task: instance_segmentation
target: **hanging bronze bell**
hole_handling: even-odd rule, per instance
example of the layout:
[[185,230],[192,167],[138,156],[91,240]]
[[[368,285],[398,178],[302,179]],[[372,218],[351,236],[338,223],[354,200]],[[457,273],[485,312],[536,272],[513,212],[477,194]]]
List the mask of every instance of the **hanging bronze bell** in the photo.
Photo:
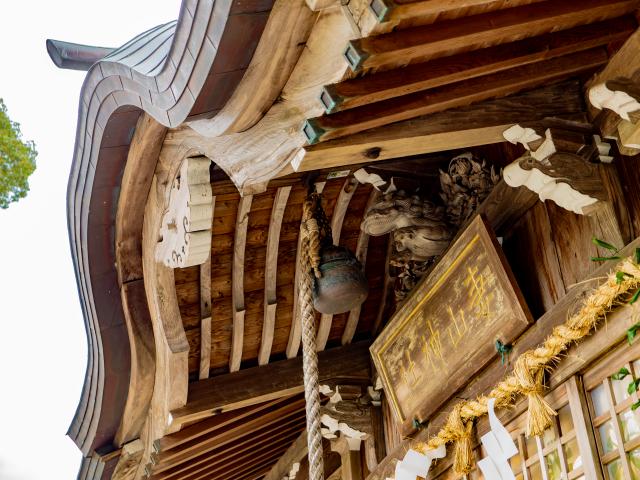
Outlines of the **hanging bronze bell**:
[[321,273],[321,278],[315,278],[313,296],[314,308],[318,311],[325,314],[336,314],[349,311],[363,303],[368,294],[368,283],[363,271],[362,266],[353,253],[345,247],[332,245],[322,249],[319,269]]

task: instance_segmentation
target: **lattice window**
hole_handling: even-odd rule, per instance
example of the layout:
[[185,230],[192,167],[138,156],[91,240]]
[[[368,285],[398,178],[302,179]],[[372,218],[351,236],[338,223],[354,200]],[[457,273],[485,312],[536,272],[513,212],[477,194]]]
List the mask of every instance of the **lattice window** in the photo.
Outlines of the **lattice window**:
[[[640,348],[635,343],[633,347],[625,348],[623,352],[617,352],[586,373],[584,378],[592,424],[595,432],[599,458],[604,470],[605,478],[609,480],[640,480],[640,408],[634,411],[631,406],[640,400],[635,387],[636,380],[640,379]],[[622,378],[611,378],[624,367],[630,373]]]

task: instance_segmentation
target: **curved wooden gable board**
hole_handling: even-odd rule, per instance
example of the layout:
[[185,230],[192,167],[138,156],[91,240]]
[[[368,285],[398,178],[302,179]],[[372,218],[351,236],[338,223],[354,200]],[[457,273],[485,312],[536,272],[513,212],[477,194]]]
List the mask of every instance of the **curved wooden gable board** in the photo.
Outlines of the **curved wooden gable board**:
[[115,219],[121,180],[136,123],[142,110],[166,127],[175,127],[189,117],[214,115],[228,100],[251,60],[274,0],[221,0],[214,2],[184,0],[178,20],[155,28],[138,36],[94,65],[88,72],[81,92],[75,150],[67,192],[69,237],[89,345],[88,366],[81,400],[68,433],[85,455],[97,449],[111,446],[124,410],[128,392],[131,367],[131,356],[120,291],[121,284],[141,278],[141,263],[117,270],[114,243]]

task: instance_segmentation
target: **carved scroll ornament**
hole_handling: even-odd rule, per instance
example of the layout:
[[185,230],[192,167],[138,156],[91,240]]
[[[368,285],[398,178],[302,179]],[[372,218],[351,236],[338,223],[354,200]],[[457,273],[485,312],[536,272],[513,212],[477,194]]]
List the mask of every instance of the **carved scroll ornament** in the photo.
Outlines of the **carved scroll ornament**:
[[386,194],[385,196],[367,212],[361,226],[362,231],[372,236],[384,235],[391,232],[393,241],[398,252],[407,252],[401,256],[409,260],[424,261],[433,256],[438,255],[447,247],[452,237],[452,231],[444,219],[445,212],[443,207],[436,206],[432,202],[422,199],[416,195],[408,196],[403,190]]
[[171,188],[168,207],[163,217],[160,232],[160,240],[156,246],[156,260],[171,268],[182,268],[202,264],[208,258],[211,247],[211,234],[213,210],[212,201],[212,192],[209,177],[209,167],[211,162],[206,156],[185,158]]

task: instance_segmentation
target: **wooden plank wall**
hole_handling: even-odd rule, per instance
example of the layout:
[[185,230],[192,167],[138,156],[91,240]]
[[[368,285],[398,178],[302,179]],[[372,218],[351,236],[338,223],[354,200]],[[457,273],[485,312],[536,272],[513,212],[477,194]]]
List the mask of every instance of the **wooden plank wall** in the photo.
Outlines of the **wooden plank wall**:
[[[503,243],[503,248],[520,287],[534,316],[539,317],[552,307],[570,288],[583,280],[601,264],[591,261],[590,257],[605,254],[591,242],[594,236],[620,247],[639,235],[640,198],[637,194],[639,176],[626,159],[617,159],[614,165],[602,165],[603,177],[619,179],[620,186],[614,181],[609,193],[616,218],[601,214],[585,216],[566,211],[550,201],[537,203],[506,233]],[[629,208],[632,213],[631,219],[635,218],[634,229],[629,228]],[[629,176],[627,170],[633,170],[633,174]]]

